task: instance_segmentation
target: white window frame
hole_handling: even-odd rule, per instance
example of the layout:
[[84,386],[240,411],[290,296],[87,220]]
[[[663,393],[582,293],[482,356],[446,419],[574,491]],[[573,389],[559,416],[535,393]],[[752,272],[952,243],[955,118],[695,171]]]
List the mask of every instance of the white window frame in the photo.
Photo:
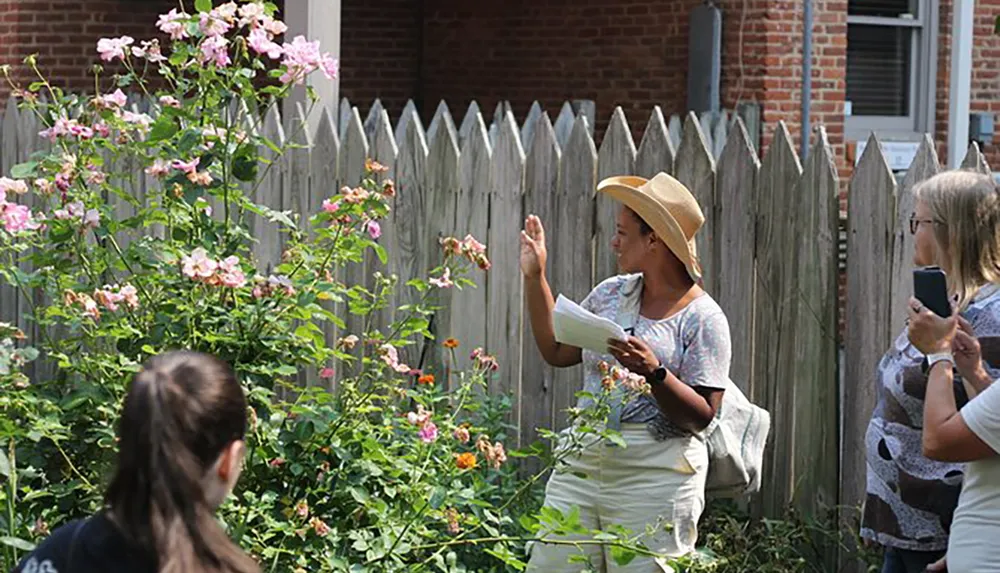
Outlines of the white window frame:
[[933,133],[935,121],[939,15],[939,0],[913,0],[918,17],[914,19],[847,15],[847,25],[869,25],[910,28],[916,31],[912,36],[910,71],[909,116],[875,116],[845,115],[845,138],[849,141],[866,139],[873,130],[884,140],[917,140],[925,133]]

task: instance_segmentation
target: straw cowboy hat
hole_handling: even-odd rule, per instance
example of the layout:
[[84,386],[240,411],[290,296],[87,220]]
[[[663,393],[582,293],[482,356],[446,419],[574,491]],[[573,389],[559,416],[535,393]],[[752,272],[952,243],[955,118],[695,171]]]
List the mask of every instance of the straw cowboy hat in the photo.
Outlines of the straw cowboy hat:
[[598,192],[606,193],[632,210],[653,229],[659,239],[663,241],[675,256],[683,262],[693,280],[697,281],[701,276],[701,269],[697,257],[694,236],[704,223],[705,218],[695,198],[684,185],[666,173],[661,172],[649,180],[635,176],[619,176],[607,178],[598,184]]

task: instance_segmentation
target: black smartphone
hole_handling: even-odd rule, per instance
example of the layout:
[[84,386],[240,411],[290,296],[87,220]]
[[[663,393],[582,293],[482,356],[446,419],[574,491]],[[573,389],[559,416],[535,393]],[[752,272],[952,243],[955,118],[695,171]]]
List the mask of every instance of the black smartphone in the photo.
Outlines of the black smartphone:
[[946,274],[938,267],[929,267],[913,270],[914,296],[927,308],[941,317],[946,318],[952,314],[952,308],[948,294]]

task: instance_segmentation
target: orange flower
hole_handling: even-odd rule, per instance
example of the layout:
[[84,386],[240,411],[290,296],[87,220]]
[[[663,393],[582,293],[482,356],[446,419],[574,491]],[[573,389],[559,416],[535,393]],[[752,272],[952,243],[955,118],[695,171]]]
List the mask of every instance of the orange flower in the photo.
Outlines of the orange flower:
[[421,376],[417,379],[418,384],[427,385],[433,385],[435,382],[435,376],[432,374],[426,374]]
[[459,347],[459,341],[454,338],[447,338],[443,343],[443,347],[450,349],[454,349]]
[[367,158],[365,168],[366,166],[366,171],[373,173],[380,173],[388,171],[387,167],[374,160],[370,158]]
[[456,465],[458,468],[463,470],[468,469],[474,469],[477,464],[477,460],[475,455],[467,452],[468,453],[463,453],[456,456]]

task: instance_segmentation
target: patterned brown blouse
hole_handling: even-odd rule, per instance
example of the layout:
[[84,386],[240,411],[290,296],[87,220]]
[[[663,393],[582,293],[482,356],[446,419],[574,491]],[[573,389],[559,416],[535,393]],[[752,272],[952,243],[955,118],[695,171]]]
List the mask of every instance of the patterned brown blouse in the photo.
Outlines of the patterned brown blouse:
[[[937,551],[946,549],[951,522],[961,488],[963,465],[929,460],[922,453],[923,408],[927,381],[923,366],[924,356],[911,345],[905,329],[881,360],[877,372],[877,403],[866,434],[867,460],[867,492],[862,521],[861,536],[882,545],[909,550]],[[961,315],[971,323],[982,346],[984,360],[992,376],[1000,377],[1000,290],[985,287]],[[961,381],[956,376],[955,391],[959,409],[968,400]]]

